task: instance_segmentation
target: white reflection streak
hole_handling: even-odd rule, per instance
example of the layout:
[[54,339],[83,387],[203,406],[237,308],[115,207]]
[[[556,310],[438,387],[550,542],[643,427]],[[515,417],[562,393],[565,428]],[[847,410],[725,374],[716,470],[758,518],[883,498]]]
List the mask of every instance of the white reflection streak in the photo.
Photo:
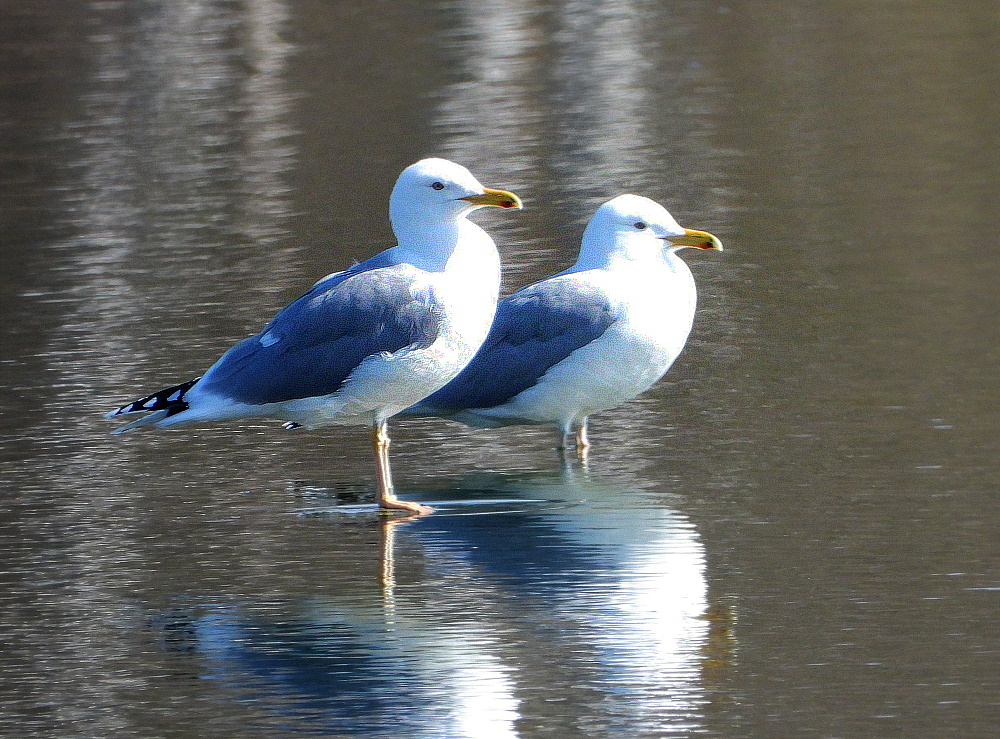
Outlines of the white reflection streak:
[[[627,639],[616,646],[631,655],[628,670],[637,678],[651,684],[657,681],[670,694],[682,679],[696,680],[699,656],[698,646],[704,643],[709,624],[701,619],[707,608],[707,590],[703,550],[693,526],[686,522],[672,521],[668,530],[635,553],[635,559],[625,566],[626,575],[617,585],[609,603],[622,617],[618,631],[625,627]],[[676,698],[682,700],[690,696],[692,686],[688,686]],[[617,642],[622,636],[617,634],[613,641]]]
[[[449,699],[453,704],[453,725],[459,736],[475,739],[496,739],[519,736],[515,730],[515,723],[519,716],[519,701],[513,695],[513,685],[507,674],[509,670],[501,663],[500,659],[481,650],[486,645],[480,644],[478,653],[470,654],[467,646],[453,641],[462,648],[447,656],[453,662],[449,677]],[[476,630],[476,625],[470,625],[469,632]]]
[[[585,477],[567,476],[559,496],[588,500],[586,505],[570,507],[553,520],[566,542],[572,542],[584,551],[605,551],[611,559],[608,579],[595,579],[556,607],[558,617],[577,624],[583,639],[589,642],[603,673],[603,681],[611,693],[624,697],[608,710],[619,716],[627,716],[628,725],[676,723],[678,717],[695,717],[706,698],[701,673],[702,654],[708,643],[709,622],[704,618],[708,606],[705,549],[695,526],[679,512],[649,507],[643,496],[632,490],[592,483]],[[531,496],[539,497],[541,490],[534,489]]]
[[[427,685],[443,682],[445,686],[443,705],[447,705],[451,723],[458,736],[474,739],[499,739],[518,736],[513,725],[519,716],[518,709],[519,702],[513,695],[513,684],[506,674],[511,670],[488,650],[497,648],[496,640],[486,637],[487,630],[482,624],[470,623],[462,625],[450,624],[448,634],[434,635],[430,638],[417,636],[424,629],[418,624],[411,628],[397,611],[396,597],[395,552],[397,527],[411,522],[404,519],[387,519],[380,523],[381,584],[385,632],[404,637],[405,652],[414,651],[414,641],[419,642],[420,662],[441,673],[441,677],[428,676]],[[461,639],[455,638],[455,633],[463,635]]]
[[[511,174],[531,168],[533,156],[532,110],[534,96],[530,90],[532,50],[542,41],[530,22],[538,5],[530,0],[511,0],[500,4],[466,0],[458,4],[465,24],[460,42],[467,80],[450,85],[443,92],[436,123],[447,136],[441,146],[441,153],[466,165],[476,173],[487,172],[492,177],[501,177],[512,188]],[[468,623],[458,632],[464,636],[456,640],[453,623],[448,630],[453,632],[426,646],[441,667],[456,735],[478,739],[515,737],[519,700],[514,696],[513,669],[496,654],[500,646],[490,635],[489,625]],[[448,651],[441,652],[441,644],[449,644]]]
[[274,239],[285,232],[279,225],[289,214],[288,194],[290,190],[282,176],[295,152],[288,142],[294,131],[288,123],[291,100],[286,88],[284,71],[293,47],[281,39],[281,32],[287,23],[289,12],[282,0],[247,0],[247,21],[250,40],[249,46],[255,73],[247,82],[245,96],[248,113],[247,135],[250,141],[243,167],[246,177],[254,182],[252,195],[241,202],[246,221],[244,228],[248,236],[255,240]]
[[537,118],[537,111],[532,112],[534,97],[530,91],[532,50],[541,42],[530,22],[538,4],[529,0],[510,0],[498,3],[463,0],[459,5],[463,19],[462,38],[454,43],[461,47],[464,70],[469,79],[449,85],[443,91],[436,122],[447,138],[442,143],[443,154],[460,162],[477,173],[485,171],[497,176],[497,167],[504,174],[523,170],[531,166],[532,146],[531,121]]
[[[163,221],[178,222],[179,202],[163,203],[161,183],[167,173],[179,174],[184,186],[208,178],[205,151],[187,148],[201,140],[208,151],[214,144],[176,129],[177,120],[191,114],[191,129],[214,115],[232,96],[223,93],[224,37],[205,32],[206,19],[183,13],[184,26],[157,25],[153,4],[91,3],[87,40],[93,48],[93,62],[79,78],[85,87],[83,119],[66,125],[65,135],[79,147],[80,159],[66,163],[66,176],[54,186],[64,209],[57,233],[72,225],[76,236],[41,247],[52,261],[51,298],[67,307],[42,356],[51,388],[60,392],[49,404],[45,436],[58,452],[51,466],[40,469],[45,489],[67,491],[66,512],[78,507],[77,525],[63,533],[62,555],[73,574],[73,587],[64,589],[51,605],[53,622],[73,625],[56,635],[51,651],[74,670],[65,674],[58,704],[52,703],[52,714],[62,726],[87,726],[98,736],[127,734],[133,722],[115,698],[126,681],[138,688],[145,686],[142,670],[126,669],[148,657],[132,652],[137,647],[116,634],[129,607],[122,599],[122,582],[142,582],[155,568],[141,556],[149,547],[136,543],[141,525],[122,510],[131,510],[134,491],[107,477],[108,467],[99,456],[121,455],[91,441],[97,433],[106,434],[99,407],[91,415],[80,413],[81,400],[110,384],[120,385],[148,341],[148,334],[127,341],[128,325],[151,312],[148,301],[123,274],[146,269],[141,259],[133,259],[135,248],[160,234]],[[179,113],[165,110],[166,88],[191,104]],[[167,86],[154,76],[169,69],[178,72]],[[168,288],[178,292],[187,282],[166,275]],[[179,240],[197,219],[190,220],[174,234]],[[275,2],[255,0],[262,13]],[[148,215],[159,208],[159,222]],[[191,10],[196,4],[187,2],[181,10]],[[243,180],[252,189],[252,175]]]
[[[192,252],[207,251],[204,229],[236,233],[249,243],[276,238],[289,211],[282,175],[290,161],[287,118],[290,103],[282,75],[291,47],[279,37],[289,15],[283,0],[248,0],[241,14],[232,14],[216,0],[203,0],[147,11],[140,22],[122,13],[122,3],[102,4],[98,31],[90,36],[97,59],[90,92],[85,95],[87,117],[68,128],[84,149],[79,185],[66,195],[68,216],[80,234],[73,244],[88,300],[82,312],[85,325],[116,355],[143,356],[149,336],[130,337],[122,326],[149,319],[149,300],[124,275],[183,262]],[[194,304],[206,298],[205,280],[192,270],[185,280],[162,283]],[[97,376],[129,375],[133,362],[104,361]],[[145,262],[145,252],[161,245],[169,247]]]
[[650,147],[642,113],[649,109],[648,94],[640,78],[650,65],[642,51],[642,19],[646,13],[629,0],[576,0],[564,4],[559,21],[561,26],[556,35],[558,59],[555,72],[558,89],[555,99],[561,136],[558,166],[561,175],[560,187],[590,193],[601,199],[623,192],[641,190],[632,179],[650,169],[646,157]]

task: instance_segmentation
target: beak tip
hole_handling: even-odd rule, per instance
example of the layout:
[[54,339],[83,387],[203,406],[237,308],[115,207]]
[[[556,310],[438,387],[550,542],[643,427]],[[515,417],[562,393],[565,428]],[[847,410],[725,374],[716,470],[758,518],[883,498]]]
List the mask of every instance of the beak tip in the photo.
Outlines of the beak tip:
[[523,209],[523,204],[520,198],[512,192],[505,192],[506,197],[502,196],[497,204],[504,209],[516,209],[518,210]]
[[720,239],[708,232],[689,229],[683,229],[685,234],[667,239],[677,246],[688,246],[697,248],[701,250],[712,250],[723,251],[723,246]]
[[520,198],[514,193],[504,190],[500,190],[489,188],[484,188],[484,192],[480,195],[475,195],[459,198],[479,206],[494,206],[503,209],[522,209],[522,204]]

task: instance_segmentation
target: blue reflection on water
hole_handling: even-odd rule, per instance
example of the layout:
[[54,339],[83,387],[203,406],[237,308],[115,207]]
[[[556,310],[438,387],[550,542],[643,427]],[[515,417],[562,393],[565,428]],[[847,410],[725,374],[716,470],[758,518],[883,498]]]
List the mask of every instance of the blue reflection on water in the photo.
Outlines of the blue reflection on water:
[[197,620],[195,628],[199,651],[209,660],[207,676],[249,694],[242,700],[249,698],[305,724],[299,729],[327,731],[336,730],[374,736],[385,736],[386,717],[392,716],[392,730],[420,736],[419,728],[434,719],[425,715],[419,689],[423,683],[418,666],[402,655],[383,654],[379,642],[353,624],[332,619],[269,621],[234,607],[215,609]]
[[574,478],[486,476],[446,490],[421,492],[438,503],[435,515],[406,523],[384,524],[382,576],[368,591],[282,604],[280,618],[270,603],[198,607],[188,619],[176,619],[210,677],[225,691],[286,717],[296,731],[373,736],[510,737],[555,730],[583,735],[669,735],[696,727],[704,700],[701,666],[708,631],[703,549],[694,526],[680,514],[656,504],[641,491]]

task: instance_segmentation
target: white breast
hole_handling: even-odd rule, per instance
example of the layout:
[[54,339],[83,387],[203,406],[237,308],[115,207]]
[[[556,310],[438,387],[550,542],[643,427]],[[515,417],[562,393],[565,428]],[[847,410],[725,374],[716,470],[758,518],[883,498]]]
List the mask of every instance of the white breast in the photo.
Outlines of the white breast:
[[536,385],[524,391],[502,407],[477,411],[477,415],[528,419],[543,423],[569,424],[597,412],[615,407],[647,390],[668,370],[683,348],[692,326],[696,302],[696,289],[690,271],[676,256],[671,262],[650,268],[648,264],[636,269],[592,270],[574,275],[602,290],[620,317],[601,337],[578,349],[546,372]]

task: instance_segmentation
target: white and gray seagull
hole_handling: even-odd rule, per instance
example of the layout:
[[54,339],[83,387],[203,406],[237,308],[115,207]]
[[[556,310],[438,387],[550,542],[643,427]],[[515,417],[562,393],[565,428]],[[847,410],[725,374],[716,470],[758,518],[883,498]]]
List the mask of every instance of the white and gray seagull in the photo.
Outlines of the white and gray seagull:
[[500,260],[493,238],[466,217],[479,207],[521,208],[520,199],[511,192],[483,187],[466,168],[444,159],[432,158],[416,162],[401,173],[390,196],[389,216],[398,244],[347,270],[327,276],[277,314],[260,333],[236,344],[200,377],[125,404],[107,416],[145,414],[111,433],[119,433],[142,426],[173,427],[212,421],[252,418],[273,418],[310,429],[333,425],[369,425],[375,454],[378,506],[420,514],[431,509],[396,497],[390,473],[388,419],[448,383],[465,365],[484,341],[494,316],[500,283]]
[[403,417],[437,416],[457,420],[469,426],[491,428],[519,424],[553,424],[563,433],[560,448],[566,448],[566,437],[575,430],[577,451],[583,456],[589,446],[588,416],[613,408],[647,390],[664,375],[681,352],[692,327],[696,306],[696,287],[690,269],[676,253],[685,247],[722,250],[721,241],[711,233],[682,228],[665,208],[647,197],[625,194],[608,201],[597,210],[585,230],[577,263],[563,272],[520,289],[501,302],[488,337],[472,361],[447,385],[399,414]]

